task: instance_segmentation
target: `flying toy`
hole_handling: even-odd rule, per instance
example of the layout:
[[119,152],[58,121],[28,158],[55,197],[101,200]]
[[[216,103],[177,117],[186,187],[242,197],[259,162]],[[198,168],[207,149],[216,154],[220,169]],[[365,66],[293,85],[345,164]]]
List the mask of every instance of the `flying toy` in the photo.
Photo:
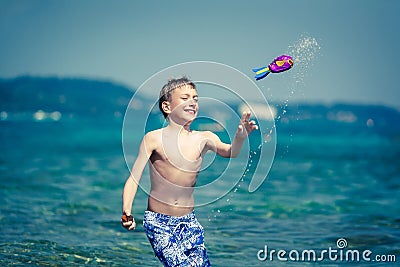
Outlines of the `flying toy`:
[[267,67],[256,68],[252,71],[256,73],[255,79],[258,80],[265,78],[269,73],[277,73],[285,71],[290,69],[293,65],[293,60],[291,56],[287,55],[281,55],[273,60]]

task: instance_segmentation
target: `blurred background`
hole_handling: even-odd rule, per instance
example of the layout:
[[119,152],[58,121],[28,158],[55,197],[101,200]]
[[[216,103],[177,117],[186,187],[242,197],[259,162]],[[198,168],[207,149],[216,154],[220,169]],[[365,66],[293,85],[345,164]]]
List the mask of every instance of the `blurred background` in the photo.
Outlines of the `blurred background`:
[[[130,168],[125,162],[122,144],[122,130],[124,115],[137,88],[153,75],[167,67],[189,61],[211,61],[229,65],[253,79],[252,69],[269,64],[273,58],[285,52],[294,56],[295,67],[286,73],[271,75],[257,83],[272,109],[273,117],[260,118],[275,124],[276,149],[273,164],[266,181],[253,193],[248,193],[248,185],[257,165],[265,163],[258,156],[257,134],[251,136],[249,150],[228,164],[238,175],[234,187],[221,199],[197,209],[198,218],[206,230],[206,243],[211,262],[214,266],[243,266],[243,261],[256,266],[267,264],[257,259],[257,252],[267,246],[272,249],[335,249],[337,238],[346,238],[350,249],[370,249],[375,255],[400,255],[399,213],[400,169],[398,162],[400,147],[399,77],[396,66],[399,59],[399,20],[396,14],[400,4],[396,1],[256,1],[239,3],[230,1],[114,1],[0,1],[0,262],[4,265],[108,265],[159,266],[141,226],[133,233],[127,233],[119,224],[122,188]],[[153,105],[160,88],[152,88],[135,96],[135,102],[130,105],[140,119],[147,117],[147,107]],[[200,185],[217,179],[228,163],[217,157],[199,178]],[[133,210],[140,225],[146,205],[146,192],[139,191]],[[222,115],[208,106],[203,113],[213,118],[217,113],[222,126],[236,124],[236,118]],[[215,88],[214,96],[239,112],[241,104]],[[131,133],[132,151],[136,150],[144,133],[138,120],[138,130]],[[265,104],[245,93],[247,88],[238,88],[238,94],[256,105]],[[156,128],[163,124],[158,114],[153,113],[148,128]],[[224,139],[224,128],[204,122]],[[325,260],[318,265],[336,264]],[[202,121],[194,125],[203,130]],[[247,161],[246,172],[240,169]],[[391,264],[374,262],[375,266]],[[281,265],[276,260],[270,265]]]

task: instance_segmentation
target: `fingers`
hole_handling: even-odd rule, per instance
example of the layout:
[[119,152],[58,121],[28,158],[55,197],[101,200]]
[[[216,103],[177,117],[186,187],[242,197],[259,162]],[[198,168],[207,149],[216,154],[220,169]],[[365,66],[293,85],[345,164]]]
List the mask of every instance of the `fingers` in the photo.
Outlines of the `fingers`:
[[129,230],[134,230],[136,228],[136,224],[134,220],[131,225],[128,229]]
[[135,221],[131,221],[127,222],[124,222],[122,223],[123,227],[130,231],[130,230],[134,230],[136,228],[136,224]]
[[257,130],[258,128],[258,126],[257,126],[255,121],[253,120],[249,122],[250,125],[253,130]]
[[248,127],[246,126],[250,125],[251,126],[255,126],[255,128],[253,127],[250,128],[258,129],[258,126],[257,126],[255,121],[253,120],[249,121],[251,114],[251,112],[250,111],[246,111],[242,113],[241,122],[247,129]]
[[241,121],[244,122],[248,122],[251,115],[251,112],[249,111],[245,112],[242,113]]
[[128,230],[132,230],[135,229],[136,225],[135,221],[132,215],[129,215],[129,216],[124,213],[121,218],[121,222],[122,226]]
[[241,121],[238,127],[237,133],[243,135],[248,135],[254,130],[258,130],[258,126],[257,126],[255,121],[253,120],[249,121],[251,114],[251,112],[249,111],[242,113]]
[[130,221],[126,222],[122,222],[122,226],[126,229],[130,231],[130,230],[134,230],[136,228],[136,224],[135,221]]
[[246,124],[245,125],[246,130],[249,135],[253,130],[258,130],[258,126],[257,126],[255,121],[253,120],[251,121]]

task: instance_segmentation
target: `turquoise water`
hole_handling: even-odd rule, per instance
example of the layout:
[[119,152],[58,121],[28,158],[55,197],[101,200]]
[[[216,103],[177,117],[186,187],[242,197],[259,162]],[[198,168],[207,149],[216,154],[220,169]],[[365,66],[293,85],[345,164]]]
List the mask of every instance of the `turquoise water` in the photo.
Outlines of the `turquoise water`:
[[[277,149],[274,162],[267,179],[256,192],[248,193],[251,172],[246,174],[228,194],[219,200],[196,209],[197,215],[206,232],[206,245],[213,266],[334,266],[346,264],[373,266],[396,266],[396,263],[328,261],[318,262],[281,262],[276,259],[260,261],[256,254],[267,245],[269,249],[300,250],[337,248],[336,241],[340,238],[346,238],[349,249],[370,250],[376,255],[395,255],[398,263],[400,259],[400,164],[400,147],[399,112],[390,108],[371,106],[339,105],[329,106],[292,104],[277,125]],[[125,163],[121,142],[122,115],[131,93],[106,84],[101,100],[89,94],[86,98],[71,85],[63,87],[57,82],[58,92],[50,94],[45,87],[43,80],[35,80],[2,81],[2,93],[0,129],[0,261],[2,266],[42,265],[47,266],[159,266],[141,226],[143,212],[146,208],[146,194],[140,190],[135,201],[134,212],[139,225],[135,232],[127,232],[119,225],[122,188],[129,171]],[[218,166],[226,163],[217,157],[207,173],[218,173]],[[24,97],[19,97],[21,85],[36,83],[41,86],[25,86]],[[213,177],[200,174],[199,179],[205,183]],[[139,141],[143,133],[132,133],[133,139]],[[234,160],[229,168],[239,168],[240,164]],[[45,112],[44,118],[37,112],[40,108]],[[350,112],[357,120],[348,120]],[[51,85],[56,81],[45,81]]]

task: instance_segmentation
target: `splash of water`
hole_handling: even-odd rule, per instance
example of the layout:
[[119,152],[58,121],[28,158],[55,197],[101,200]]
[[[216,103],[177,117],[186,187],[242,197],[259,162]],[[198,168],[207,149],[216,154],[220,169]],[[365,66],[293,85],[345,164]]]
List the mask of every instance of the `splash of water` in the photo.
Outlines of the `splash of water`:
[[[313,65],[320,54],[321,47],[319,43],[316,38],[306,35],[302,35],[295,43],[289,46],[288,54],[292,56],[294,60],[295,64],[295,71],[293,76],[295,83],[300,83],[304,85],[305,77],[309,70]],[[293,90],[291,92],[295,93]]]
[[[306,77],[311,68],[315,63],[320,55],[321,51],[321,46],[316,38],[303,34],[298,40],[288,47],[288,54],[292,56],[294,61],[294,67],[292,70],[292,79],[287,80],[288,85],[289,93],[283,102],[281,106],[281,110],[276,118],[276,121],[280,121],[281,119],[285,119],[287,113],[287,109],[291,98],[296,94],[302,94],[305,83]],[[289,149],[289,145],[287,145],[285,153],[288,153]],[[293,134],[290,134],[291,138],[289,139],[292,140]]]
[[[280,109],[277,113],[274,121],[277,122],[286,117],[288,113],[287,111],[290,100],[295,94],[301,93],[301,89],[305,84],[305,78],[310,69],[314,64],[322,48],[316,38],[302,34],[300,38],[291,45],[288,48],[287,54],[292,56],[294,60],[294,68],[290,71],[292,79],[287,79],[284,81],[287,85],[289,92],[282,103]],[[240,181],[242,183],[247,174],[254,172],[253,163],[253,155],[256,160],[258,155],[266,144],[271,141],[273,132],[276,128],[275,123],[270,130],[262,133],[262,141],[256,149],[252,151],[249,155],[247,167]],[[240,183],[233,192],[234,194],[240,186]],[[286,148],[286,154],[289,150],[288,146]]]
[[[320,55],[321,51],[321,46],[317,39],[306,34],[302,34],[293,44],[289,45],[287,50],[287,54],[292,56],[294,61],[294,66],[290,72],[291,73],[290,78],[285,80],[285,82],[289,91],[285,98],[282,102],[275,118],[276,122],[286,118],[288,113],[287,111],[290,101],[295,95],[302,94],[305,86],[306,77],[309,72],[311,68],[317,61]],[[272,133],[272,128],[269,133],[264,133],[264,143],[268,143],[269,137]],[[258,148],[257,152],[261,149],[262,143]],[[276,125],[272,126],[276,128]]]
[[321,46],[316,38],[303,34],[292,44],[288,46],[287,54],[292,55],[294,62],[294,68],[290,71],[292,79],[287,79],[286,81],[289,92],[286,98],[282,103],[281,107],[281,111],[277,114],[276,121],[280,120],[284,117],[287,112],[287,108],[290,100],[295,94],[299,94],[303,93],[303,88],[305,87],[305,83],[306,77],[311,68],[315,63],[320,55]]

